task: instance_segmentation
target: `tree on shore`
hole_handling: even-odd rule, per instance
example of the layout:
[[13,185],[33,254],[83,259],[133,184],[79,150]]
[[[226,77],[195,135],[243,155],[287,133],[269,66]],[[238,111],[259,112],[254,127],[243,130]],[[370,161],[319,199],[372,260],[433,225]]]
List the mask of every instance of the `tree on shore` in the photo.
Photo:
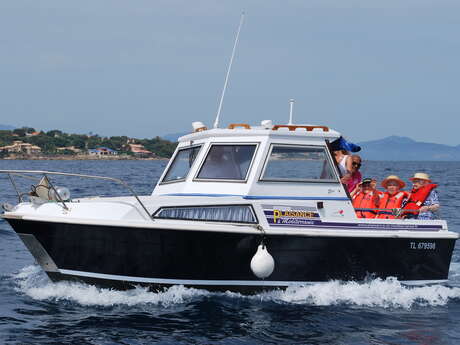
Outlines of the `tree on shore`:
[[122,136],[102,137],[96,134],[87,135],[85,134],[69,134],[56,129],[45,132],[37,132],[34,128],[28,127],[24,127],[13,130],[0,130],[0,146],[5,146],[10,145],[17,140],[34,145],[39,146],[45,155],[60,154],[75,154],[75,152],[69,149],[63,150],[56,150],[59,148],[65,148],[73,147],[83,151],[100,147],[106,147],[124,154],[132,154],[130,151],[129,143],[135,143],[142,144],[148,150],[152,152],[159,157],[170,158],[175,149],[177,144],[161,138],[157,137],[150,139],[139,139]]

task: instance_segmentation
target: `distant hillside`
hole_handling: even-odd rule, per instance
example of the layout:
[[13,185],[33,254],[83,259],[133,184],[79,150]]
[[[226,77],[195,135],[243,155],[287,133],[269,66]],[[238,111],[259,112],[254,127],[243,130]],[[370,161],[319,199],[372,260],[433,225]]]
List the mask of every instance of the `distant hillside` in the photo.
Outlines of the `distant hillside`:
[[[358,143],[363,150],[359,152],[363,159],[374,160],[405,161],[419,161],[423,160],[432,161],[460,161],[460,145],[456,146],[452,146],[440,144],[423,142],[418,142],[407,137],[394,136],[390,136],[385,138],[377,140],[362,142]],[[168,134],[162,138],[175,143],[179,137],[188,134],[187,132]]]
[[124,136],[119,136],[103,137],[96,134],[91,135],[66,133],[59,130],[42,131],[38,131],[34,128],[28,127],[23,127],[12,130],[4,130],[0,131],[0,158],[7,158],[16,154],[53,155],[61,154],[68,155],[87,154],[92,154],[94,149],[102,148],[104,152],[114,151],[121,155],[170,157],[174,151],[177,144],[163,139],[159,137],[141,139]]
[[439,161],[460,161],[460,146],[452,146],[440,144],[421,142],[416,141],[406,137],[390,136],[383,139],[357,143],[361,146],[362,150],[359,154],[365,159],[374,160],[409,161],[418,161],[422,160]]

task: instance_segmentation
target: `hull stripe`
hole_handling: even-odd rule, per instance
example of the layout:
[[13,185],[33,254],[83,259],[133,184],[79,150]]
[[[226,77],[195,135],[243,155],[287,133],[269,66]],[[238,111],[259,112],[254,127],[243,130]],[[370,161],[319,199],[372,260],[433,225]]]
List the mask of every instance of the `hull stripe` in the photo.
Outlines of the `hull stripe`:
[[[61,274],[76,276],[109,280],[157,284],[180,285],[198,285],[203,286],[207,285],[212,286],[268,286],[279,287],[298,286],[321,283],[327,283],[325,282],[315,282],[285,281],[243,280],[199,280],[177,279],[153,278],[137,277],[118,275],[105,274],[72,270],[64,269],[58,269]],[[438,284],[447,282],[446,278],[445,280],[419,280],[401,281],[402,284],[409,285],[415,285]]]
[[172,193],[168,194],[162,194],[168,196],[184,196],[207,197],[240,197],[247,200],[331,200],[346,201],[350,201],[350,199],[346,197],[311,197],[289,196],[263,196],[249,195],[227,194],[218,194],[196,193]]
[[346,197],[310,197],[288,196],[256,196],[248,195],[243,197],[244,199],[251,200],[329,200],[346,201],[350,201],[350,199]]

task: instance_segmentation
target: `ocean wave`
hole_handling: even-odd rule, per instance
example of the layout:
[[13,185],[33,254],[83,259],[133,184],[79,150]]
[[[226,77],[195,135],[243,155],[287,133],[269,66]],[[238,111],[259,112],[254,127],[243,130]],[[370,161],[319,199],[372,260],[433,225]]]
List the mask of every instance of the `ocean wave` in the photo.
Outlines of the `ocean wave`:
[[248,296],[233,292],[219,293],[212,293],[205,290],[189,288],[179,285],[171,287],[160,292],[153,292],[141,287],[125,291],[101,288],[83,283],[65,282],[51,283],[39,266],[28,266],[12,277],[16,282],[17,290],[35,300],[68,301],[85,306],[101,306],[106,307],[120,305],[134,306],[145,304],[168,306],[188,303],[198,298],[207,297],[245,299],[251,301],[269,302],[291,304],[302,304],[310,306],[323,306],[344,305],[368,307],[398,308],[409,309],[416,306],[442,306],[453,300],[460,298],[460,287],[452,287],[441,285],[417,286],[419,287],[406,286],[394,278],[376,279],[365,282],[349,282],[333,281],[302,286],[295,286],[289,287],[285,290],[275,290]]

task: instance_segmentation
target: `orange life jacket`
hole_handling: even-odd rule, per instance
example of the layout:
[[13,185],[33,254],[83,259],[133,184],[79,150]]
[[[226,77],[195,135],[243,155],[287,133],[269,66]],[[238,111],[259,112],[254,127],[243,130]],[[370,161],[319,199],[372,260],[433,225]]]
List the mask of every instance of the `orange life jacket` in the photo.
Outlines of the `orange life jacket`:
[[[381,209],[388,209],[401,208],[404,200],[408,197],[408,193],[404,191],[401,191],[391,196],[388,192],[383,193],[383,196],[380,201],[378,208]],[[391,219],[397,218],[389,211],[379,210],[376,218]]]
[[[431,192],[431,191],[437,187],[437,184],[428,184],[423,186],[422,186],[415,190],[413,189],[410,194],[408,199],[404,207],[404,210],[419,210]],[[414,214],[418,215],[418,212],[415,212],[405,211],[404,214]]]
[[[353,204],[354,208],[361,208],[372,209],[376,208],[378,203],[379,197],[376,192],[373,191],[365,194],[363,192],[359,192],[353,196]],[[356,211],[357,217],[360,218],[375,218],[377,211]]]

